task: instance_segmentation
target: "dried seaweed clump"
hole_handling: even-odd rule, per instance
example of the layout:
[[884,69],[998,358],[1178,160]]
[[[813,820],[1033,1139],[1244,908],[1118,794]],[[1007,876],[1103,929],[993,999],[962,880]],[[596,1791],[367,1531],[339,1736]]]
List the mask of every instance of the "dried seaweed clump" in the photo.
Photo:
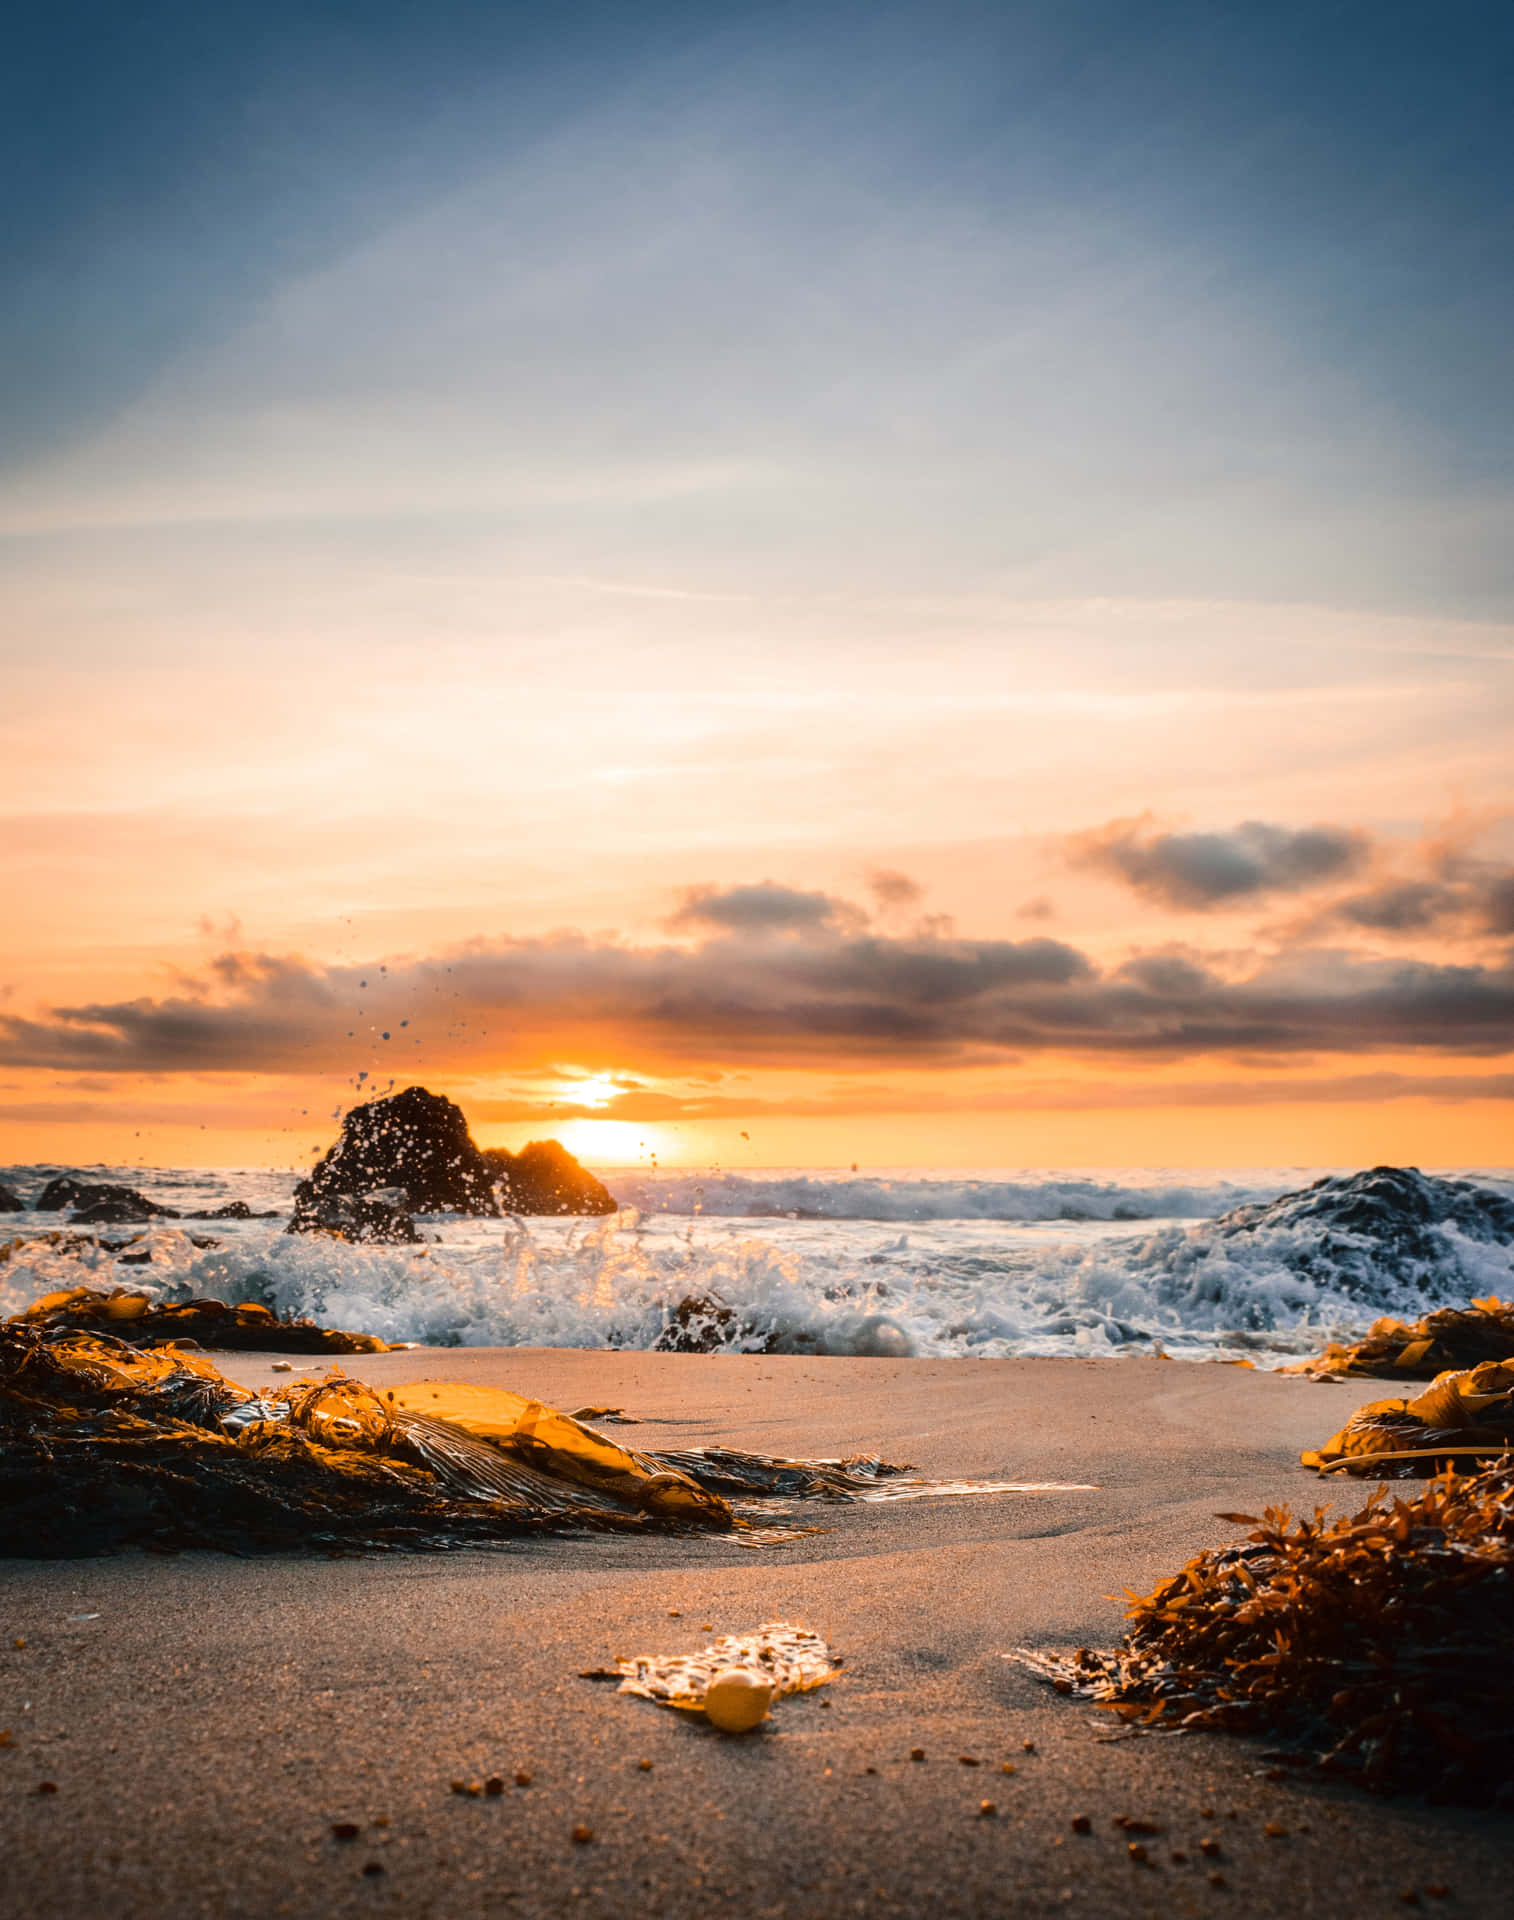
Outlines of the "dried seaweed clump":
[[47,1294],[12,1319],[18,1323],[60,1329],[107,1331],[138,1347],[184,1345],[243,1351],[351,1354],[390,1351],[390,1344],[372,1335],[324,1328],[307,1319],[281,1319],[263,1305],[252,1303],[233,1305],[209,1298],[171,1304],[156,1304],[143,1292],[119,1287],[106,1292],[83,1286]]
[[1409,1325],[1390,1317],[1377,1319],[1363,1338],[1352,1344],[1331,1342],[1320,1356],[1279,1369],[1324,1381],[1353,1376],[1431,1378],[1448,1369],[1473,1367],[1487,1361],[1514,1360],[1514,1308],[1491,1296],[1473,1300],[1469,1308],[1446,1308],[1429,1313]]
[[1407,1499],[1379,1494],[1350,1518],[1293,1520],[1286,1509],[1221,1517],[1249,1524],[1248,1545],[1205,1552],[1129,1609],[1130,1629],[1115,1651],[1017,1656],[1063,1691],[1079,1693],[1144,1729],[1199,1729],[1268,1735],[1313,1752],[1318,1764],[1383,1794],[1418,1790],[1435,1799],[1514,1806],[1514,1465],[1507,1460],[1474,1474],[1445,1473]]
[[1303,1465],[1326,1472],[1338,1470],[1385,1479],[1428,1477],[1449,1464],[1496,1457],[1514,1448],[1514,1365],[1493,1361],[1469,1369],[1444,1372],[1418,1397],[1381,1400],[1359,1409],[1341,1430],[1319,1449],[1306,1450],[1301,1456]]

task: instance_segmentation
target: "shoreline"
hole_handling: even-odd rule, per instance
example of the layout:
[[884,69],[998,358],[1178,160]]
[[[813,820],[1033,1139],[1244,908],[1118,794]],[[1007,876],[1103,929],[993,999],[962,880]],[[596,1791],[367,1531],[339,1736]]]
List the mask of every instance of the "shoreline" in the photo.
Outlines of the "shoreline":
[[[1095,1482],[1095,1490],[796,1509],[795,1521],[827,1530],[755,1552],[721,1539],[569,1537],[442,1554],[238,1560],[208,1554],[0,1564],[0,1721],[14,1736],[0,1763],[10,1865],[0,1910],[70,1914],[576,1913],[1089,1912],[1292,1914],[1329,1901],[1348,1912],[1402,1911],[1402,1894],[1448,1884],[1447,1913],[1499,1913],[1514,1846],[1509,1817],[1372,1798],[1325,1778],[1273,1778],[1254,1743],[1214,1735],[1100,1742],[1088,1704],[1061,1699],[1002,1656],[1014,1647],[1108,1644],[1119,1634],[1121,1589],[1147,1590],[1198,1551],[1241,1532],[1217,1512],[1360,1505],[1370,1488],[1323,1485],[1296,1458],[1384,1389],[1373,1379],[1333,1385],[1230,1366],[1145,1359],[852,1359],[449,1347],[353,1357],[338,1364],[374,1384],[449,1378],[510,1387],[557,1406],[620,1405],[643,1424],[609,1430],[635,1447],[720,1443],[795,1456],[875,1451],[934,1477]],[[738,1741],[576,1676],[622,1654],[683,1651],[779,1617],[815,1628],[846,1664],[823,1692],[780,1702],[764,1732]],[[287,1378],[268,1355],[212,1354],[227,1375],[252,1387]],[[1133,1866],[1119,1814],[1162,1827]],[[454,1796],[448,1782],[501,1773],[500,1798]]]

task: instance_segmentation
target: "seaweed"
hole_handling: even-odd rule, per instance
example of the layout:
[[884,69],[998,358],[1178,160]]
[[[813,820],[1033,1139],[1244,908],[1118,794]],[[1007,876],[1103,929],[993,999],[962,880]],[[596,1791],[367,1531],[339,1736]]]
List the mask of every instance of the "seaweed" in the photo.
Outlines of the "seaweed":
[[1381,1794],[1418,1790],[1435,1799],[1514,1807],[1514,1462],[1507,1458],[1471,1474],[1446,1471],[1407,1498],[1379,1491],[1352,1517],[1292,1519],[1287,1509],[1219,1516],[1251,1527],[1246,1545],[1202,1552],[1145,1598],[1132,1598],[1127,1635],[1113,1651],[1082,1649],[1066,1656],[1024,1650],[1013,1656],[1059,1688],[1095,1701],[1139,1731],[1215,1730],[1271,1736]]
[[264,1305],[252,1303],[233,1305],[207,1297],[171,1304],[156,1304],[147,1293],[119,1287],[106,1292],[84,1286],[46,1294],[12,1319],[16,1323],[62,1329],[108,1331],[139,1347],[188,1344],[223,1350],[352,1354],[390,1351],[390,1344],[374,1336],[321,1327],[307,1319],[281,1319]]
[[1473,1300],[1468,1308],[1442,1308],[1408,1324],[1386,1316],[1375,1321],[1365,1336],[1354,1343],[1331,1342],[1320,1356],[1279,1369],[1285,1373],[1302,1374],[1318,1380],[1335,1380],[1356,1376],[1430,1379],[1448,1369],[1474,1367],[1486,1361],[1514,1360],[1514,1308],[1493,1296]]
[[431,1550],[547,1531],[647,1531],[728,1536],[738,1545],[775,1544],[809,1530],[767,1525],[773,1502],[801,1498],[859,1501],[889,1475],[912,1492],[999,1491],[952,1485],[934,1489],[872,1456],[845,1462],[772,1459],[715,1448],[661,1453],[627,1449],[574,1417],[504,1390],[447,1382],[407,1382],[378,1391],[336,1369],[324,1379],[257,1392],[228,1379],[205,1355],[175,1346],[139,1347],[113,1332],[57,1324],[45,1317],[0,1322],[0,1556],[73,1557],[138,1546],[167,1550],[204,1546],[244,1553],[302,1548]]
[[1494,1457],[1514,1448],[1514,1364],[1490,1360],[1472,1368],[1442,1372],[1418,1397],[1381,1400],[1358,1409],[1345,1426],[1320,1448],[1307,1450],[1300,1456],[1304,1465],[1324,1472],[1341,1471],[1383,1478],[1427,1477],[1453,1461]]

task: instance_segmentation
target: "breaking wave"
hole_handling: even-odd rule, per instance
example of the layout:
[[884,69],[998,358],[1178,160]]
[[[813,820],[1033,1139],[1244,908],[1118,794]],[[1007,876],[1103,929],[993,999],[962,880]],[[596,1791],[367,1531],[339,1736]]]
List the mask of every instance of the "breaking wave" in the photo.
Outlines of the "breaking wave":
[[[1297,1177],[1223,1185],[1228,1206],[1221,1219],[1181,1218],[1200,1189],[1090,1182],[936,1181],[942,1207],[991,1184],[1000,1208],[1007,1193],[1080,1192],[1108,1209],[1102,1214],[872,1216],[628,1209],[601,1220],[427,1220],[422,1247],[364,1247],[284,1234],[276,1221],[161,1225],[135,1236],[37,1238],[39,1229],[63,1227],[58,1215],[12,1215],[24,1238],[0,1264],[0,1312],[15,1312],[56,1287],[132,1284],[167,1302],[201,1296],[252,1302],[388,1339],[445,1346],[530,1345],[942,1357],[1167,1352],[1176,1357],[1246,1357],[1263,1366],[1318,1349],[1326,1339],[1353,1337],[1381,1312],[1404,1314],[1514,1289],[1513,1182],[1484,1188],[1402,1173],[1391,1192],[1365,1174],[1271,1203]],[[855,1201],[854,1182],[793,1176],[733,1188],[722,1175],[717,1193],[835,1187]],[[1145,1192],[1171,1210],[1136,1231],[1114,1211]],[[687,1201],[712,1179],[661,1175],[646,1192]],[[166,1198],[167,1182],[135,1176]],[[921,1180],[900,1187],[917,1204]]]

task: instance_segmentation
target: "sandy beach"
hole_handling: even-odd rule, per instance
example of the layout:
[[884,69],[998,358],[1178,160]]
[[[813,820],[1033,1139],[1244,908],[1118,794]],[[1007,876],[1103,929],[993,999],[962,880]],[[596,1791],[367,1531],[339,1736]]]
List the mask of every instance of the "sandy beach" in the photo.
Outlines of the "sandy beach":
[[[1199,1549],[1237,1534],[1216,1512],[1360,1497],[1304,1474],[1296,1457],[1382,1387],[1315,1384],[1231,1367],[1142,1360],[884,1361],[495,1349],[399,1352],[350,1365],[375,1384],[432,1376],[507,1385],[562,1407],[615,1404],[646,1423],[625,1433],[637,1446],[725,1443],[783,1455],[878,1451],[936,1476],[1095,1483],[1095,1490],[800,1510],[828,1530],[759,1552],[721,1540],[569,1538],[447,1554],[245,1560],[202,1554],[0,1565],[0,1790],[6,1840],[0,1911],[14,1915],[687,1914],[960,1913],[1385,1913],[1419,1905],[1461,1915],[1506,1913],[1514,1824],[1506,1817],[1371,1798],[1337,1783],[1274,1774],[1256,1744],[1211,1736],[1111,1741],[1087,1704],[1058,1698],[1002,1656],[1012,1647],[1107,1643],[1118,1634],[1121,1588],[1145,1589]],[[577,1676],[621,1654],[687,1649],[774,1618],[824,1633],[846,1672],[821,1693],[780,1702],[764,1732],[739,1740]],[[250,1385],[274,1380],[271,1357],[227,1355],[224,1370]],[[448,1783],[499,1773],[501,1797],[459,1797]],[[1161,1828],[1133,1863],[1121,1814]]]

